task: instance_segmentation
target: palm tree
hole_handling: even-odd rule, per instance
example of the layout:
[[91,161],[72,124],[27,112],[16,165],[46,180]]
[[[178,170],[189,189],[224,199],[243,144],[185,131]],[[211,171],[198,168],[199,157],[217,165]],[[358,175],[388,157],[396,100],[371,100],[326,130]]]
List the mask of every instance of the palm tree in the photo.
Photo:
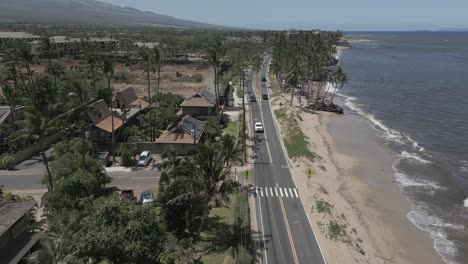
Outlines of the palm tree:
[[219,101],[219,88],[218,73],[221,62],[221,58],[224,54],[224,50],[221,38],[215,37],[210,47],[208,48],[207,53],[209,57],[209,60],[213,68],[214,72],[214,83],[216,102],[217,125],[218,134],[219,136],[221,135],[220,124]]
[[1,88],[2,92],[0,95],[0,104],[9,106],[11,112],[13,117],[13,120],[16,120],[16,108],[19,104],[21,102],[21,98],[18,94],[16,89],[10,85],[6,84]]
[[68,90],[71,92],[68,94],[70,99],[69,104],[72,109],[72,113],[78,110],[78,112],[81,117],[82,122],[81,126],[82,146],[82,160],[81,165],[84,170],[85,156],[85,149],[86,129],[88,122],[88,111],[92,111],[93,107],[88,109],[88,105],[92,103],[96,99],[92,97],[88,90],[81,82],[74,80],[67,84],[68,86]]
[[86,66],[88,76],[86,76],[90,79],[94,79],[96,74],[96,70],[97,60],[96,55],[90,50],[86,50],[82,57],[84,59]]
[[[15,61],[18,61],[22,67],[26,67],[27,72],[28,84],[29,88],[27,89],[31,97],[32,95],[32,91],[34,84],[34,82],[32,74],[31,65],[35,61],[36,57],[32,52],[31,46],[30,44],[25,42],[25,41],[20,40],[15,42],[11,51]],[[32,99],[33,102],[34,98],[30,98]],[[21,75],[21,69],[20,71],[19,69],[20,73]]]
[[49,67],[51,64],[52,66],[52,57],[55,53],[56,51],[54,47],[54,45],[50,38],[51,37],[45,36],[41,38],[39,44],[39,51],[41,55],[46,57],[48,60]]
[[64,66],[61,64],[56,62],[51,64],[50,64],[47,66],[46,71],[49,75],[53,77],[54,81],[54,86],[56,90],[57,88],[57,78],[58,78],[63,75],[65,75]]
[[111,134],[112,139],[111,146],[111,153],[113,161],[115,161],[114,148],[115,141],[114,128],[114,122],[113,101],[113,94],[111,85],[111,81],[114,77],[115,71],[115,65],[114,61],[106,57],[103,62],[102,71],[103,74],[106,80],[107,80],[109,93],[110,97],[108,101],[110,102],[111,118],[112,136]]
[[229,178],[229,171],[225,167],[227,156],[226,150],[221,145],[214,143],[207,143],[198,147],[192,159],[193,170],[189,175],[177,177],[173,183],[175,186],[179,186],[183,182],[185,186],[190,186],[185,193],[171,199],[169,202],[175,204],[182,201],[201,200],[203,208],[203,213],[197,235],[199,236],[204,226],[204,224],[210,208],[211,203],[227,199],[227,194],[234,192],[238,188],[238,183]]
[[58,235],[54,233],[48,233],[40,238],[41,249],[34,252],[28,257],[28,263],[35,264],[63,264],[72,263],[77,260],[76,256],[78,252],[71,241],[67,239],[62,235]]
[[39,143],[41,156],[42,156],[43,162],[46,168],[49,184],[49,190],[53,192],[53,184],[52,175],[49,166],[47,158],[45,152],[45,145],[43,139],[47,136],[52,134],[57,128],[57,121],[59,117],[55,119],[48,119],[45,114],[44,114],[34,106],[32,105],[26,108],[23,112],[24,116],[24,120],[17,121],[21,129],[14,132],[9,136],[14,140],[21,140],[28,141],[33,140]]
[[337,89],[335,89],[335,90],[331,97],[330,102],[331,103],[333,103],[333,101],[336,95],[340,92],[344,85],[345,84],[349,81],[348,80],[346,73],[343,70],[341,66],[338,66],[336,71],[335,73],[336,83],[340,85],[341,86]]
[[[160,76],[160,53],[159,48],[155,47],[151,50],[145,47],[144,47],[139,50],[139,54],[144,64],[144,71],[147,75],[147,80],[148,86],[147,84],[148,99],[151,105],[152,98],[151,97],[151,83],[150,72],[155,73],[157,68],[158,76],[157,89],[156,96],[159,96]],[[151,127],[151,131],[150,136],[151,141],[154,141],[155,137],[154,122],[152,115],[152,109],[150,109],[149,115]]]

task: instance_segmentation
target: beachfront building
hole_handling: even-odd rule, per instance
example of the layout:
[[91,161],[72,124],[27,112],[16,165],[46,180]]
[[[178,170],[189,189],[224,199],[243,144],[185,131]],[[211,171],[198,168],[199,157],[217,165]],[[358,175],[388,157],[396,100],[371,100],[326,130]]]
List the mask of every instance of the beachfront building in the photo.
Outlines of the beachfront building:
[[91,49],[96,52],[112,52],[117,50],[118,45],[118,41],[114,39],[108,38],[72,38],[65,36],[54,36],[50,38],[52,42],[55,46],[59,53],[58,55],[61,57],[65,55],[78,55],[83,53],[84,49]]
[[8,44],[16,40],[21,40],[25,41],[29,43],[36,41],[37,41],[42,37],[40,36],[25,32],[0,32],[0,49],[2,49],[6,48]]

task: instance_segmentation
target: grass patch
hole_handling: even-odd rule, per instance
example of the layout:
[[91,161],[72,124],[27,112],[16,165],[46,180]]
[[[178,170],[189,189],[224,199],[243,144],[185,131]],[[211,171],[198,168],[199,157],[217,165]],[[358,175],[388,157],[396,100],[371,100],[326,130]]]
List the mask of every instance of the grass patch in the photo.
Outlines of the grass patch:
[[270,88],[272,91],[270,96],[273,97],[275,97],[281,95],[281,93],[279,85],[277,80],[274,74],[270,71],[268,76],[270,85]]
[[229,122],[227,126],[224,130],[223,133],[229,135],[234,136],[232,137],[237,138],[238,134],[238,128],[240,123],[239,120],[235,120],[237,121]]
[[201,259],[202,263],[214,264],[237,263],[253,263],[253,242],[251,236],[249,207],[247,193],[243,192],[239,194],[233,194],[229,196],[229,202],[223,204],[218,207],[213,208],[210,212],[206,230],[201,233],[201,240],[197,242],[195,246],[200,252],[204,252]]
[[312,161],[317,157],[316,154],[309,150],[309,146],[308,137],[304,134],[300,128],[295,114],[290,112],[287,108],[283,107],[274,111],[277,118],[282,126],[286,131],[284,139],[285,146],[287,150],[288,155],[291,159],[295,160],[302,157],[306,158]]
[[333,207],[332,205],[327,202],[319,200],[317,200],[316,203],[316,211],[319,213],[324,213],[332,215],[331,214],[331,210]]
[[351,243],[350,239],[347,234],[346,230],[347,228],[346,224],[341,224],[336,221],[332,220],[330,220],[328,226],[328,232],[326,236],[330,239],[336,241],[340,241],[346,243]]

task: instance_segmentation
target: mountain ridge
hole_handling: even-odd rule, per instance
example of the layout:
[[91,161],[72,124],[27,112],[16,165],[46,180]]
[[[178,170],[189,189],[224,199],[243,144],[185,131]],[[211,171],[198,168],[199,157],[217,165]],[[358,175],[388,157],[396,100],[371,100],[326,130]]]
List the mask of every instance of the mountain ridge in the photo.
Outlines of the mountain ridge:
[[85,24],[108,25],[135,26],[141,25],[161,27],[170,27],[196,29],[202,29],[225,30],[234,29],[234,27],[221,26],[176,18],[171,16],[158,14],[150,11],[144,11],[130,7],[123,7],[94,0],[17,0],[13,1],[0,1],[0,17],[4,20],[13,20],[17,22],[30,23],[63,24]]

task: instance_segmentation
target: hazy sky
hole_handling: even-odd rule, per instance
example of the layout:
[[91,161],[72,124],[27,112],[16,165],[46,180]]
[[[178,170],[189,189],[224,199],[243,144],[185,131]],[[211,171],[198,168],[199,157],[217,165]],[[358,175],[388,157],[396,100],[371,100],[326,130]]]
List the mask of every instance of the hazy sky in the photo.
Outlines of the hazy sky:
[[191,0],[100,0],[122,6],[127,6],[185,19],[221,25],[267,29],[280,29],[297,28],[310,29],[317,28],[333,30],[435,30],[446,28],[468,28],[468,0],[319,0]]

